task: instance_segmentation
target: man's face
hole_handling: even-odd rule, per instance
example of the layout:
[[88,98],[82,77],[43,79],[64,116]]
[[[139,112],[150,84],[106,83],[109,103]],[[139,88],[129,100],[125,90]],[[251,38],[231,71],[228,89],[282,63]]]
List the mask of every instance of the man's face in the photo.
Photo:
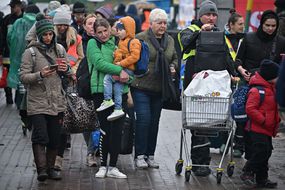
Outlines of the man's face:
[[212,13],[208,13],[203,15],[200,17],[200,19],[203,24],[212,24],[212,25],[216,24],[218,16],[216,14]]
[[11,5],[10,6],[12,15],[13,14],[17,14],[21,12],[21,10],[22,6],[19,4],[13,4]]
[[42,39],[43,43],[47,44],[47,45],[51,44],[54,34],[53,31],[49,31],[44,33],[43,32]]
[[74,19],[79,23],[83,23],[83,21],[85,17],[85,13],[73,13]]

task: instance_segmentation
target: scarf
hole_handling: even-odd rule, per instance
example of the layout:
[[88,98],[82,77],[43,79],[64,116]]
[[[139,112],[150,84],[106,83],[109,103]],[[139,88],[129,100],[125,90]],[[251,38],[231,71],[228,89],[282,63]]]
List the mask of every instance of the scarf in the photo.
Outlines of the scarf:
[[156,38],[152,30],[150,28],[148,31],[148,35],[151,43],[157,51],[157,54],[155,62],[155,74],[159,74],[161,76],[162,88],[162,101],[174,100],[174,102],[177,98],[177,94],[175,89],[175,85],[172,79],[169,66],[169,63],[165,56],[165,50],[167,49],[168,45],[168,34],[164,33],[162,37],[160,43],[159,42]]

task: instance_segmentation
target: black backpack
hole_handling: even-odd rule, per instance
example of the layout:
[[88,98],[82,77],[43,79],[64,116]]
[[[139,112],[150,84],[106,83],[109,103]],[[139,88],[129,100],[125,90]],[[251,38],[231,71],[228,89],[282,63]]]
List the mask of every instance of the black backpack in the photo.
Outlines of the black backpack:
[[85,56],[82,61],[80,63],[76,72],[77,84],[77,92],[79,96],[85,99],[90,99],[92,98],[91,89],[91,77],[93,68],[93,64],[90,73],[89,70],[87,59]]

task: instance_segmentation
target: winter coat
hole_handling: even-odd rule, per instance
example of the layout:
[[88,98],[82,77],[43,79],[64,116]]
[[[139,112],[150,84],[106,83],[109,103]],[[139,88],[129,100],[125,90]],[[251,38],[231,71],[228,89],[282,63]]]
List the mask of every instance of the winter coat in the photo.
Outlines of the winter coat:
[[[67,48],[66,50],[69,57],[72,56],[77,57],[77,61],[76,59],[75,63],[71,63],[73,73],[76,73],[76,71],[78,67],[80,62],[84,57],[83,51],[82,40],[81,36],[78,35],[76,30],[72,27],[71,26],[67,29],[66,36],[66,42]],[[56,27],[55,26],[55,32],[57,36],[58,34],[58,32]],[[74,51],[77,51],[72,53],[70,50],[72,48],[74,48]],[[73,58],[69,58],[70,62],[72,59]]]
[[[50,57],[54,59],[58,57],[57,53],[64,56],[63,57],[67,59],[67,55],[65,50],[60,44],[56,44],[56,48],[52,47],[48,48],[43,44],[39,42],[32,41],[27,48],[24,53],[22,59],[22,63],[20,69],[20,80],[25,86],[27,90],[27,111],[28,115],[44,114],[51,115],[56,115],[61,112],[64,112],[66,108],[66,101],[65,96],[62,89],[62,83],[61,79],[58,74],[56,74],[43,78],[40,77],[40,72],[45,66],[49,66],[50,64],[46,58],[39,51],[39,50],[43,51]],[[35,53],[35,62],[33,59],[31,52],[30,47],[32,47]]]
[[32,13],[25,13],[23,17],[24,18],[17,19],[16,21],[13,25],[9,30],[7,38],[10,51],[10,65],[9,72],[7,80],[8,80],[8,86],[12,88],[16,88],[19,83],[19,70],[21,63],[22,55],[26,48],[27,44],[25,37],[28,32],[33,25],[36,21],[36,15]]
[[[124,26],[126,31],[126,35],[125,39],[120,40],[118,45],[118,49],[115,50],[114,55],[114,63],[119,62],[120,62],[122,67],[127,68],[131,70],[135,70],[135,65],[139,59],[140,57],[141,48],[141,44],[139,40],[135,39],[135,22],[131,17],[127,16],[120,19]],[[130,43],[129,50],[128,48],[128,44],[130,40],[132,40]]]
[[277,101],[279,105],[282,109],[283,112],[285,112],[285,60],[284,60],[280,68],[280,71],[276,87],[277,95],[276,93]]
[[[256,32],[251,32],[246,34],[244,39],[242,43],[241,44],[237,57],[236,65],[236,69],[240,64],[245,69],[252,73],[254,73],[260,66],[261,61],[264,59],[270,59],[270,55],[272,54],[273,40],[268,41],[264,41],[262,40],[258,37]],[[275,38],[276,38],[276,46],[273,61],[277,63],[281,63],[281,58],[280,54],[285,53],[285,38],[282,37],[277,35]]]
[[[87,60],[90,74],[92,71],[91,80],[91,92],[92,94],[99,93],[103,93],[104,91],[104,87],[103,80],[105,75],[107,74],[116,75],[120,75],[121,72],[123,68],[120,66],[113,64],[113,53],[115,49],[115,42],[114,37],[111,37],[107,42],[103,43],[96,39],[91,39],[88,41],[87,50]],[[124,88],[124,93],[128,93],[128,88],[126,85]]]
[[[148,68],[149,70],[148,74],[140,78],[135,77],[134,81],[132,82],[131,86],[137,88],[141,90],[144,90],[149,92],[160,93],[162,92],[162,79],[161,75],[157,74],[155,71],[155,66],[157,54],[157,50],[152,44],[150,40],[150,38],[148,34],[148,30],[145,31],[140,33],[136,35],[136,38],[142,40],[148,44],[149,50],[150,55]],[[176,69],[178,64],[177,54],[175,48],[175,43],[173,38],[169,35],[168,36],[168,45],[164,52],[165,53],[165,57],[169,64],[175,65]]]
[[263,101],[260,106],[260,94],[257,88],[251,88],[248,95],[246,106],[246,112],[249,118],[247,125],[250,130],[251,131],[269,136],[276,136],[278,125],[280,121],[278,112],[277,105],[275,98],[275,86],[262,78],[257,71],[254,76],[252,76],[250,80],[249,85],[254,86],[262,86],[265,91],[265,97]]

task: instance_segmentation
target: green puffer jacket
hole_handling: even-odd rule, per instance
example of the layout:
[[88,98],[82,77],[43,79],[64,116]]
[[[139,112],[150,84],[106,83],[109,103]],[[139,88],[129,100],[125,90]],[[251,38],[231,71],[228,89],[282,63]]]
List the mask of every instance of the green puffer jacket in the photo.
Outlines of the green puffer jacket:
[[27,45],[25,38],[26,35],[35,22],[36,20],[36,15],[32,13],[25,13],[23,17],[19,19],[17,19],[8,32],[7,38],[9,47],[10,49],[10,67],[8,77],[8,86],[12,88],[16,88],[19,83],[19,70],[21,63],[22,54],[23,54]]
[[[91,78],[91,93],[93,94],[98,93],[102,93],[104,92],[104,88],[103,81],[105,74],[118,75],[120,75],[121,70],[122,72],[122,67],[117,65],[113,64],[113,53],[115,49],[115,40],[112,36],[107,42],[99,44],[100,43],[99,41],[94,39],[90,39],[88,42],[87,49],[87,58],[89,70],[89,72],[91,72],[91,68],[93,68]],[[124,89],[124,93],[128,93],[128,85],[125,85]]]

